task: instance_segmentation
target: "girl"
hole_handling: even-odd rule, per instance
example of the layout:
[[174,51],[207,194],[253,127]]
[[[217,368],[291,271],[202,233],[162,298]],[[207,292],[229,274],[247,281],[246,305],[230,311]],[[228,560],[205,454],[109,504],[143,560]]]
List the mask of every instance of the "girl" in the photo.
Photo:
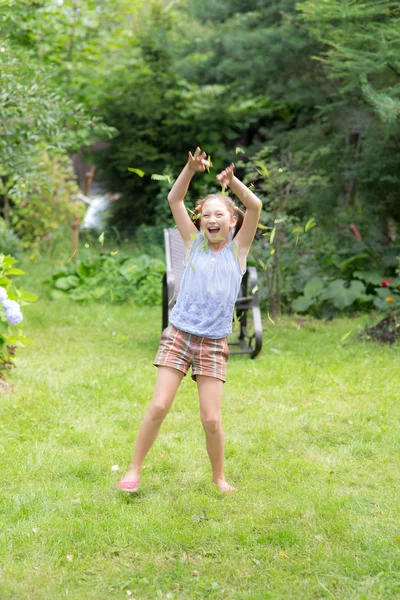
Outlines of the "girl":
[[221,408],[222,392],[229,352],[226,337],[231,333],[234,307],[239,290],[242,277],[246,269],[246,259],[255,234],[261,208],[261,201],[241,182],[235,177],[233,163],[216,177],[224,189],[229,187],[247,208],[244,215],[229,197],[221,194],[212,194],[197,202],[193,221],[189,216],[184,204],[184,199],[193,175],[212,166],[198,146],[193,156],[189,151],[187,163],[171,190],[168,198],[175,221],[186,247],[186,265],[177,301],[170,315],[170,324],[163,332],[154,364],[158,367],[155,391],[147,413],[140,427],[130,468],[117,487],[126,492],[138,491],[143,462],[158,434],[161,425],[172,404],[180,383],[191,365],[193,378],[197,383],[200,406],[200,414],[206,437],[206,445],[212,468],[212,479],[222,492],[231,492],[235,489],[226,481],[224,473],[224,438],[221,421]]

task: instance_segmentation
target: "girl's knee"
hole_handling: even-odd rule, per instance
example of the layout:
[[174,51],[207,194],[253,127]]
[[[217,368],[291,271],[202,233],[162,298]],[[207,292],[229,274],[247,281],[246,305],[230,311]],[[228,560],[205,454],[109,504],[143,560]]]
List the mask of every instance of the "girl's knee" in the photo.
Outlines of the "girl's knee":
[[169,404],[168,404],[161,401],[159,402],[153,403],[150,405],[148,413],[150,417],[153,421],[159,421],[164,419],[167,414],[169,410]]
[[203,427],[206,433],[214,434],[218,432],[222,428],[222,424],[221,415],[217,413],[215,414],[210,413],[206,414],[202,414],[201,419]]

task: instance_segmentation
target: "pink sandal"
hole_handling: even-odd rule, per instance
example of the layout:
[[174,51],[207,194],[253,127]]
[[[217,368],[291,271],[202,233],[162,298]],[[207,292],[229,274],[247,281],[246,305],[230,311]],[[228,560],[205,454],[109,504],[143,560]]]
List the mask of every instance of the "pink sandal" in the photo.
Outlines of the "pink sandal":
[[118,482],[117,487],[122,491],[129,493],[137,492],[139,488],[140,483],[140,479],[138,478],[128,477]]

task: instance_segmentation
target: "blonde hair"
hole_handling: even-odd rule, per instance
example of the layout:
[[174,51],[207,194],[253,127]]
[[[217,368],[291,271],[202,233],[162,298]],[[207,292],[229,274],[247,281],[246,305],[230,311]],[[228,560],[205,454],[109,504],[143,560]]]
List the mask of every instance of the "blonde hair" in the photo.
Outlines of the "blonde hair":
[[200,224],[201,212],[202,212],[204,203],[208,200],[212,199],[216,199],[222,201],[230,212],[232,216],[236,216],[236,222],[234,230],[233,237],[235,237],[239,231],[243,223],[244,217],[244,213],[236,205],[233,199],[228,196],[224,195],[220,193],[214,193],[208,195],[201,199],[196,202],[196,206],[192,215],[192,220],[198,229],[200,229]]

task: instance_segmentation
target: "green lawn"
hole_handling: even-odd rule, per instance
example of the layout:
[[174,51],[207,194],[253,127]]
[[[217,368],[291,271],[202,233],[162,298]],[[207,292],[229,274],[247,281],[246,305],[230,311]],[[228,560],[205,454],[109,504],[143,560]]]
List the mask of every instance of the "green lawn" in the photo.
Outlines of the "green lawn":
[[[43,300],[25,309],[25,331],[37,344],[20,351],[13,377],[14,391],[0,396],[1,417],[0,599],[82,599],[135,598],[139,600],[210,598],[243,600],[332,598],[341,599],[400,598],[399,403],[399,347],[383,347],[356,340],[363,321],[309,322],[299,330],[288,321],[265,327],[263,352],[254,362],[246,357],[230,357],[223,413],[226,438],[226,475],[238,492],[222,496],[213,484],[199,415],[195,384],[187,376],[145,465],[140,493],[130,497],[118,492],[114,486],[129,462],[137,430],[151,396],[156,370],[152,365],[160,331],[160,308],[86,306]],[[355,331],[343,344],[340,340],[351,328]]]

